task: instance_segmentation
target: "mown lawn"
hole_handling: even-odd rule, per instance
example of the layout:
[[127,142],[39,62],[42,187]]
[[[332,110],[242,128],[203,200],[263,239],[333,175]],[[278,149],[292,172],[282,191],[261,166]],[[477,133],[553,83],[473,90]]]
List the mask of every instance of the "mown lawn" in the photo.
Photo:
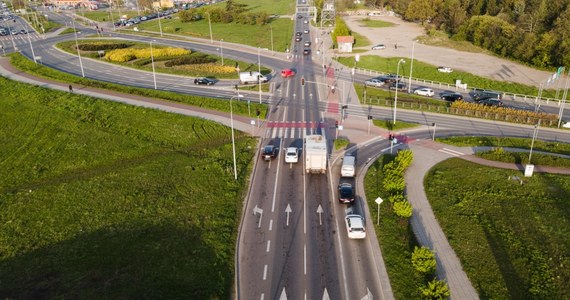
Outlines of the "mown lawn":
[[570,248],[570,221],[567,217],[570,213],[570,176],[535,174],[529,178],[524,178],[522,186],[518,180],[508,180],[509,176],[521,176],[520,172],[492,168],[475,164],[454,158],[440,163],[431,170],[425,180],[426,192],[435,214],[451,245],[459,257],[464,268],[479,294],[483,299],[568,299],[570,295],[570,271],[568,267],[570,260],[568,249]]
[[238,132],[236,141],[238,172],[238,182],[233,179],[230,129],[205,120],[104,101],[80,95],[49,90],[0,78],[0,90],[4,91],[0,103],[0,143],[0,271],[0,296],[15,299],[75,298],[172,299],[230,299],[234,273],[234,254],[237,225],[240,219],[241,203],[249,172],[255,141]]

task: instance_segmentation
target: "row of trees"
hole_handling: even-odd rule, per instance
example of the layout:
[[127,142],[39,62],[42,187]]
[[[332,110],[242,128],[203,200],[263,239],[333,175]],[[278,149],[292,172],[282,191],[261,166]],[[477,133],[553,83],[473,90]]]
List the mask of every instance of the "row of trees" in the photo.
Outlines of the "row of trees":
[[542,68],[551,68],[570,65],[570,0],[436,0],[366,0],[367,6],[391,9],[400,14],[407,20],[420,22],[436,29],[445,31],[454,39],[467,41],[500,55]]
[[212,22],[217,23],[229,23],[234,22],[249,25],[264,25],[269,23],[271,18],[269,14],[265,12],[248,12],[244,4],[235,3],[233,0],[228,0],[225,7],[207,7],[192,9],[180,12],[179,16],[182,22],[189,22],[198,21],[207,18]]

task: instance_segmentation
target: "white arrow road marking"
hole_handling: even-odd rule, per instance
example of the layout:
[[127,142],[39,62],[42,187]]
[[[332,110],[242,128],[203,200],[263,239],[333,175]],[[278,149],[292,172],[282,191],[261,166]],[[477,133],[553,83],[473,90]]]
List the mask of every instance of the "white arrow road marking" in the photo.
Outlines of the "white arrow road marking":
[[285,293],[285,288],[283,288],[282,292],[279,298],[279,300],[287,300],[286,291]]
[[259,206],[255,205],[254,209],[253,207],[253,212],[254,216],[258,214],[259,212],[260,216],[258,227],[259,229],[261,226],[261,222],[263,213],[263,209],[257,207]]
[[323,296],[323,298],[321,299],[326,300],[330,300],[330,297],[329,297],[327,289],[325,288]]
[[288,226],[289,224],[289,218],[290,214],[292,211],[291,206],[290,208],[290,204],[288,204],[285,210],[285,211],[287,215],[286,225]]
[[363,298],[362,296],[361,300],[372,300],[373,298],[373,296],[370,290],[367,287],[367,293]]
[[319,222],[321,226],[322,224],[322,214],[324,211],[321,205],[319,203],[318,209],[317,207],[317,212],[319,215]]

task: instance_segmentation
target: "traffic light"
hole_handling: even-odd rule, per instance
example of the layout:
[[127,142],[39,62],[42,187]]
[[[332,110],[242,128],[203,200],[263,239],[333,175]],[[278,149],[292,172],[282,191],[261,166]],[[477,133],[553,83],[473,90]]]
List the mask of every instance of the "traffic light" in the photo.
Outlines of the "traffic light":
[[342,109],[348,109],[348,105],[342,105]]
[[258,107],[256,110],[256,116],[258,116],[259,118],[261,111],[260,113],[260,109]]
[[370,115],[368,115],[368,120],[372,120],[374,118]]
[[304,86],[305,84],[305,80],[303,76],[301,79],[301,85]]
[[338,130],[339,124],[338,120],[337,119],[335,122],[335,128],[337,128]]

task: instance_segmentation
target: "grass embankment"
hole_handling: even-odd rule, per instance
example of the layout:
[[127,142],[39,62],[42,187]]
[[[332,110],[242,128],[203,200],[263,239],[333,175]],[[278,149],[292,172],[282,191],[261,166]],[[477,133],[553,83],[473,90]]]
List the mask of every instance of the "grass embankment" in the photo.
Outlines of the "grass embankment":
[[[511,163],[522,164],[528,164],[529,152],[514,152],[506,151],[502,148],[513,148],[530,150],[532,139],[526,138],[494,137],[490,136],[476,136],[472,137],[459,137],[437,138],[438,142],[464,147],[464,146],[473,147],[479,146],[498,147],[492,151],[478,152],[477,155],[486,159]],[[535,140],[533,147],[532,163],[536,165],[562,167],[566,167],[570,168],[570,158],[548,154],[536,153],[541,151],[555,154],[570,155],[570,144],[555,142],[551,142]]]
[[9,298],[119,298],[230,299],[233,280],[236,230],[240,217],[242,199],[256,141],[238,132],[236,138],[238,182],[233,176],[230,128],[205,120],[110,102],[79,95],[45,89],[0,78],[0,88],[3,92],[0,104],[2,147],[0,151],[0,231],[0,294]]
[[570,221],[567,217],[570,213],[570,177],[547,174],[536,174],[529,178],[524,178],[522,186],[518,180],[508,180],[509,176],[520,175],[517,171],[490,168],[454,158],[436,165],[429,173],[425,180],[426,192],[437,218],[453,248],[461,260],[464,269],[482,298],[489,299],[566,299],[570,297],[570,269],[567,267],[570,263],[568,251],[570,247]]
[[[24,72],[41,77],[66,83],[80,84],[86,86],[111,90],[127,94],[131,94],[177,102],[199,107],[215,110],[229,112],[229,106],[226,100],[217,99],[198,96],[187,95],[171,92],[125,86],[106,82],[98,81],[80,77],[46,67],[39,64],[35,64],[20,54],[11,54],[11,64],[16,68]],[[246,101],[236,101],[233,106],[233,113],[246,116],[249,114],[248,105]],[[258,104],[253,101],[250,108],[254,113],[258,108],[261,112],[260,118],[265,118],[267,106],[263,104]]]

